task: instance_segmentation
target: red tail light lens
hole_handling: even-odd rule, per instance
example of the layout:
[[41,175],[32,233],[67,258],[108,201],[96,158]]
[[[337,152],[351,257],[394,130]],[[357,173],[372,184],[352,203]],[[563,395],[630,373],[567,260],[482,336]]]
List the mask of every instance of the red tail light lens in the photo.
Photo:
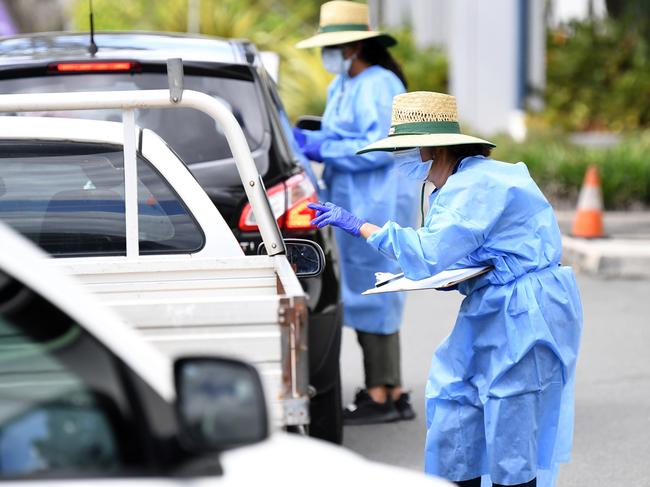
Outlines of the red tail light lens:
[[[267,193],[271,207],[280,227],[289,230],[306,230],[316,228],[310,224],[315,215],[315,211],[308,208],[307,203],[318,201],[316,190],[310,180],[303,174],[298,174],[286,181],[270,188]],[[247,203],[239,219],[239,229],[243,231],[259,231],[251,205]]]
[[95,72],[127,72],[138,71],[140,67],[139,63],[127,61],[106,61],[94,62],[70,62],[49,64],[49,72],[56,73],[72,73]]

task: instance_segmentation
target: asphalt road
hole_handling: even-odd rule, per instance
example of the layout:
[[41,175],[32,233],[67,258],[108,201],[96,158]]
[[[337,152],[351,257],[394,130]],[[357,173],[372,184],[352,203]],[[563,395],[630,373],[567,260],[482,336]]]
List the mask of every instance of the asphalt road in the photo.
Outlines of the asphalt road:
[[[580,275],[578,279],[583,302],[585,321],[577,374],[576,397],[576,427],[572,462],[561,467],[557,485],[561,487],[650,485],[650,281],[603,280]],[[422,470],[422,452],[424,441],[423,395],[431,354],[452,328],[461,299],[457,292],[412,292],[408,298],[402,337],[403,373],[406,385],[412,390],[412,397],[418,416],[415,421],[376,426],[346,427],[344,445],[370,459],[417,470]],[[347,403],[351,400],[355,387],[362,385],[362,366],[360,352],[354,333],[346,328],[343,339],[342,363],[344,398]]]

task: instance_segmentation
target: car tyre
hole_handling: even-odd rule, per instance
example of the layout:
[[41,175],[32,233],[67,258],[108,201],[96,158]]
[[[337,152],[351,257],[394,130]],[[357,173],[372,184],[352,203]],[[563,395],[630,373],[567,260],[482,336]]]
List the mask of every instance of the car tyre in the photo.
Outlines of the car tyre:
[[342,397],[341,388],[341,381],[340,372],[337,367],[337,376],[331,388],[318,394],[310,400],[310,414],[311,420],[309,430],[310,436],[336,444],[342,444],[343,438]]

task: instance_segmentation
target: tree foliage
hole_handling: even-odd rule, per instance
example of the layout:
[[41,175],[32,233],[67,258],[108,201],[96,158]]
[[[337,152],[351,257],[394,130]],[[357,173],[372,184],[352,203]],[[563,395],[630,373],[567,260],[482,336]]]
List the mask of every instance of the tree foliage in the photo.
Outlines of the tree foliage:
[[561,133],[545,131],[531,134],[524,145],[506,137],[497,137],[493,139],[498,146],[492,154],[496,159],[511,162],[525,161],[532,176],[546,195],[552,202],[562,204],[570,203],[574,207],[588,165],[596,165],[600,171],[604,204],[607,209],[636,209],[650,206],[650,164],[647,156],[650,151],[650,131],[627,133],[618,144],[605,148],[588,147],[574,144]]
[[548,33],[546,108],[543,117],[550,125],[568,130],[606,130],[621,131],[641,128],[650,126],[650,71],[650,45],[643,22],[632,23],[625,18],[620,20],[591,20],[584,22],[575,22]]

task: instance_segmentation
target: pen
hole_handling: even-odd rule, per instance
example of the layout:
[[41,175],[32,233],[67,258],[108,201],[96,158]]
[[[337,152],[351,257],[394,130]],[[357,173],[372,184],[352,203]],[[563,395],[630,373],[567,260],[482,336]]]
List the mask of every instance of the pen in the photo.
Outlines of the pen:
[[402,278],[405,275],[402,273],[395,275],[392,277],[375,285],[375,288],[377,288],[394,281]]

